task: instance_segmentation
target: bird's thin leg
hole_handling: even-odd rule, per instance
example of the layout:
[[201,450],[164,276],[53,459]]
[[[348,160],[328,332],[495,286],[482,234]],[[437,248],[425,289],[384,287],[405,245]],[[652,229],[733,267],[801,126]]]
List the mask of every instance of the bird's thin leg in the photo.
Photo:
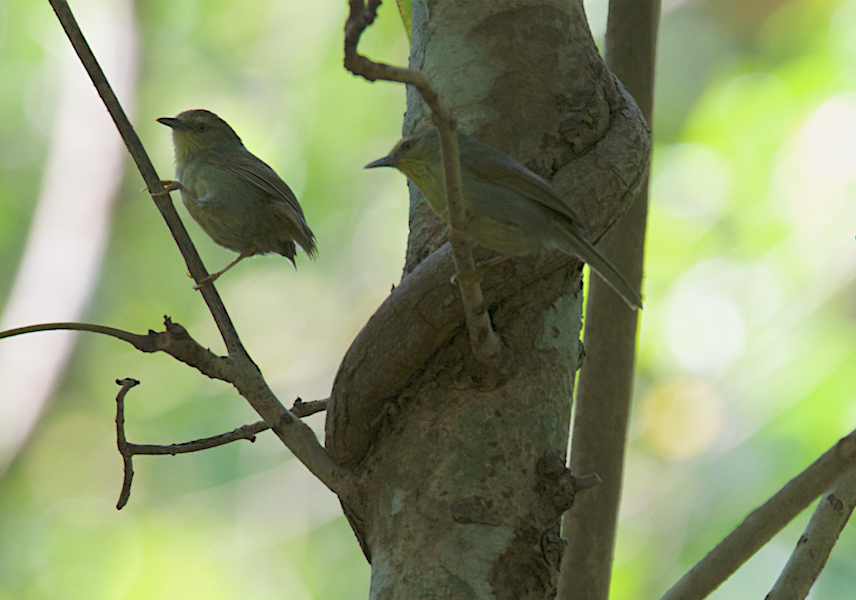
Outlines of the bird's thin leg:
[[253,248],[252,249],[241,252],[238,257],[221,270],[212,274],[210,274],[206,277],[200,280],[193,286],[195,290],[199,290],[202,284],[208,282],[212,282],[212,283],[228,270],[244,259],[257,253],[257,249]]
[[[192,198],[193,196],[186,187],[182,185],[180,181],[174,180],[161,180],[161,184],[165,187],[164,191],[160,192],[153,192],[152,195],[169,195],[170,192],[178,190],[183,192],[187,194]],[[142,191],[149,191],[148,187],[143,189]]]
[[477,264],[477,268],[481,270],[482,268],[494,265],[513,257],[509,256],[500,254],[488,260],[478,263]]
[[[512,257],[503,255],[500,254],[488,260],[476,263],[476,280],[480,282],[482,281],[482,270],[486,267],[497,264]],[[450,281],[453,284],[457,283],[457,273],[454,273]]]

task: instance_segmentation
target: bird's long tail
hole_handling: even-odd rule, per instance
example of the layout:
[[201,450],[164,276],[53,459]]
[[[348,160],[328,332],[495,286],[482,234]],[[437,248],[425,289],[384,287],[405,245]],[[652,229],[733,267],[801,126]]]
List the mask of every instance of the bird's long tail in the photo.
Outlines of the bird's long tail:
[[579,232],[562,229],[558,242],[558,248],[566,253],[579,258],[588,264],[625,302],[632,309],[642,309],[642,303],[640,295],[609,260],[602,254]]

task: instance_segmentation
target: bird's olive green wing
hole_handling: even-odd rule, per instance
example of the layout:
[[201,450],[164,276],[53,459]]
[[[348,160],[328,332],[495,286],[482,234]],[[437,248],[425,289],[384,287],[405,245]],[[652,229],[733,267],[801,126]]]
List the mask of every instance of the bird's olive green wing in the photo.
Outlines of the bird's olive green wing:
[[[314,236],[307,224],[301,207],[290,187],[282,180],[270,166],[248,152],[227,154],[216,154],[209,158],[213,164],[256,186],[271,196],[277,215],[293,225],[287,228],[288,237],[296,241],[312,259],[317,253]],[[288,241],[280,253],[294,263],[294,252],[293,243]]]
[[272,196],[273,200],[285,204],[303,218],[303,213],[294,193],[289,187],[276,173],[273,169],[261,160],[248,152],[217,154],[210,156],[209,160],[216,166],[237,176],[261,189]]
[[517,192],[535,202],[562,214],[579,226],[583,225],[581,220],[571,208],[546,181],[509,155],[493,148],[471,137],[460,133],[459,140],[462,167],[484,180]]

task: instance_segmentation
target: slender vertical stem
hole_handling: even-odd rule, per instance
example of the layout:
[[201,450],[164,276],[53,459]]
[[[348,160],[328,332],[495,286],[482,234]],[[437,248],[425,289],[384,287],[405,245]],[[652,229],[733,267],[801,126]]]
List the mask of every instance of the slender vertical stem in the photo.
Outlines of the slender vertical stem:
[[[604,483],[579,497],[573,509],[565,513],[562,533],[570,542],[563,558],[560,598],[585,598],[589,600],[604,600],[608,599],[620,499],[626,441],[633,387],[638,312],[628,311],[622,300],[600,279],[592,277],[587,306],[584,341],[587,353],[578,384],[571,452],[571,470],[576,474],[598,473]],[[652,114],[655,48],[660,9],[660,0],[610,0],[606,55],[608,65],[636,100],[650,124]],[[604,237],[599,245],[601,250],[637,289],[641,289],[643,256],[647,214],[647,190],[644,190],[626,214]]]

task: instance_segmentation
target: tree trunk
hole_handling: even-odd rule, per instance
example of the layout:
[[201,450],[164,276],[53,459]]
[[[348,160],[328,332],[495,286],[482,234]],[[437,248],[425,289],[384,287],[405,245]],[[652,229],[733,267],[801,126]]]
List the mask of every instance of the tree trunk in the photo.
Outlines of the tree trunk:
[[[361,505],[344,507],[372,567],[372,598],[468,597],[521,599],[554,597],[563,543],[559,536],[559,518],[573,501],[573,482],[564,467],[575,372],[582,358],[580,263],[559,255],[511,260],[483,269],[485,295],[494,325],[505,345],[502,366],[496,370],[481,365],[472,356],[456,286],[449,284],[453,267],[445,241],[446,229],[411,185],[411,230],[404,278],[360,334],[341,363],[327,415],[327,447],[336,461],[355,468],[362,493]],[[554,184],[587,224],[594,241],[629,207],[643,180],[649,142],[647,129],[632,100],[606,69],[591,38],[581,2],[462,2],[439,0],[429,5],[414,1],[411,66],[425,72],[457,115],[460,129],[512,155]],[[430,126],[430,118],[416,92],[409,90],[405,132]]]

